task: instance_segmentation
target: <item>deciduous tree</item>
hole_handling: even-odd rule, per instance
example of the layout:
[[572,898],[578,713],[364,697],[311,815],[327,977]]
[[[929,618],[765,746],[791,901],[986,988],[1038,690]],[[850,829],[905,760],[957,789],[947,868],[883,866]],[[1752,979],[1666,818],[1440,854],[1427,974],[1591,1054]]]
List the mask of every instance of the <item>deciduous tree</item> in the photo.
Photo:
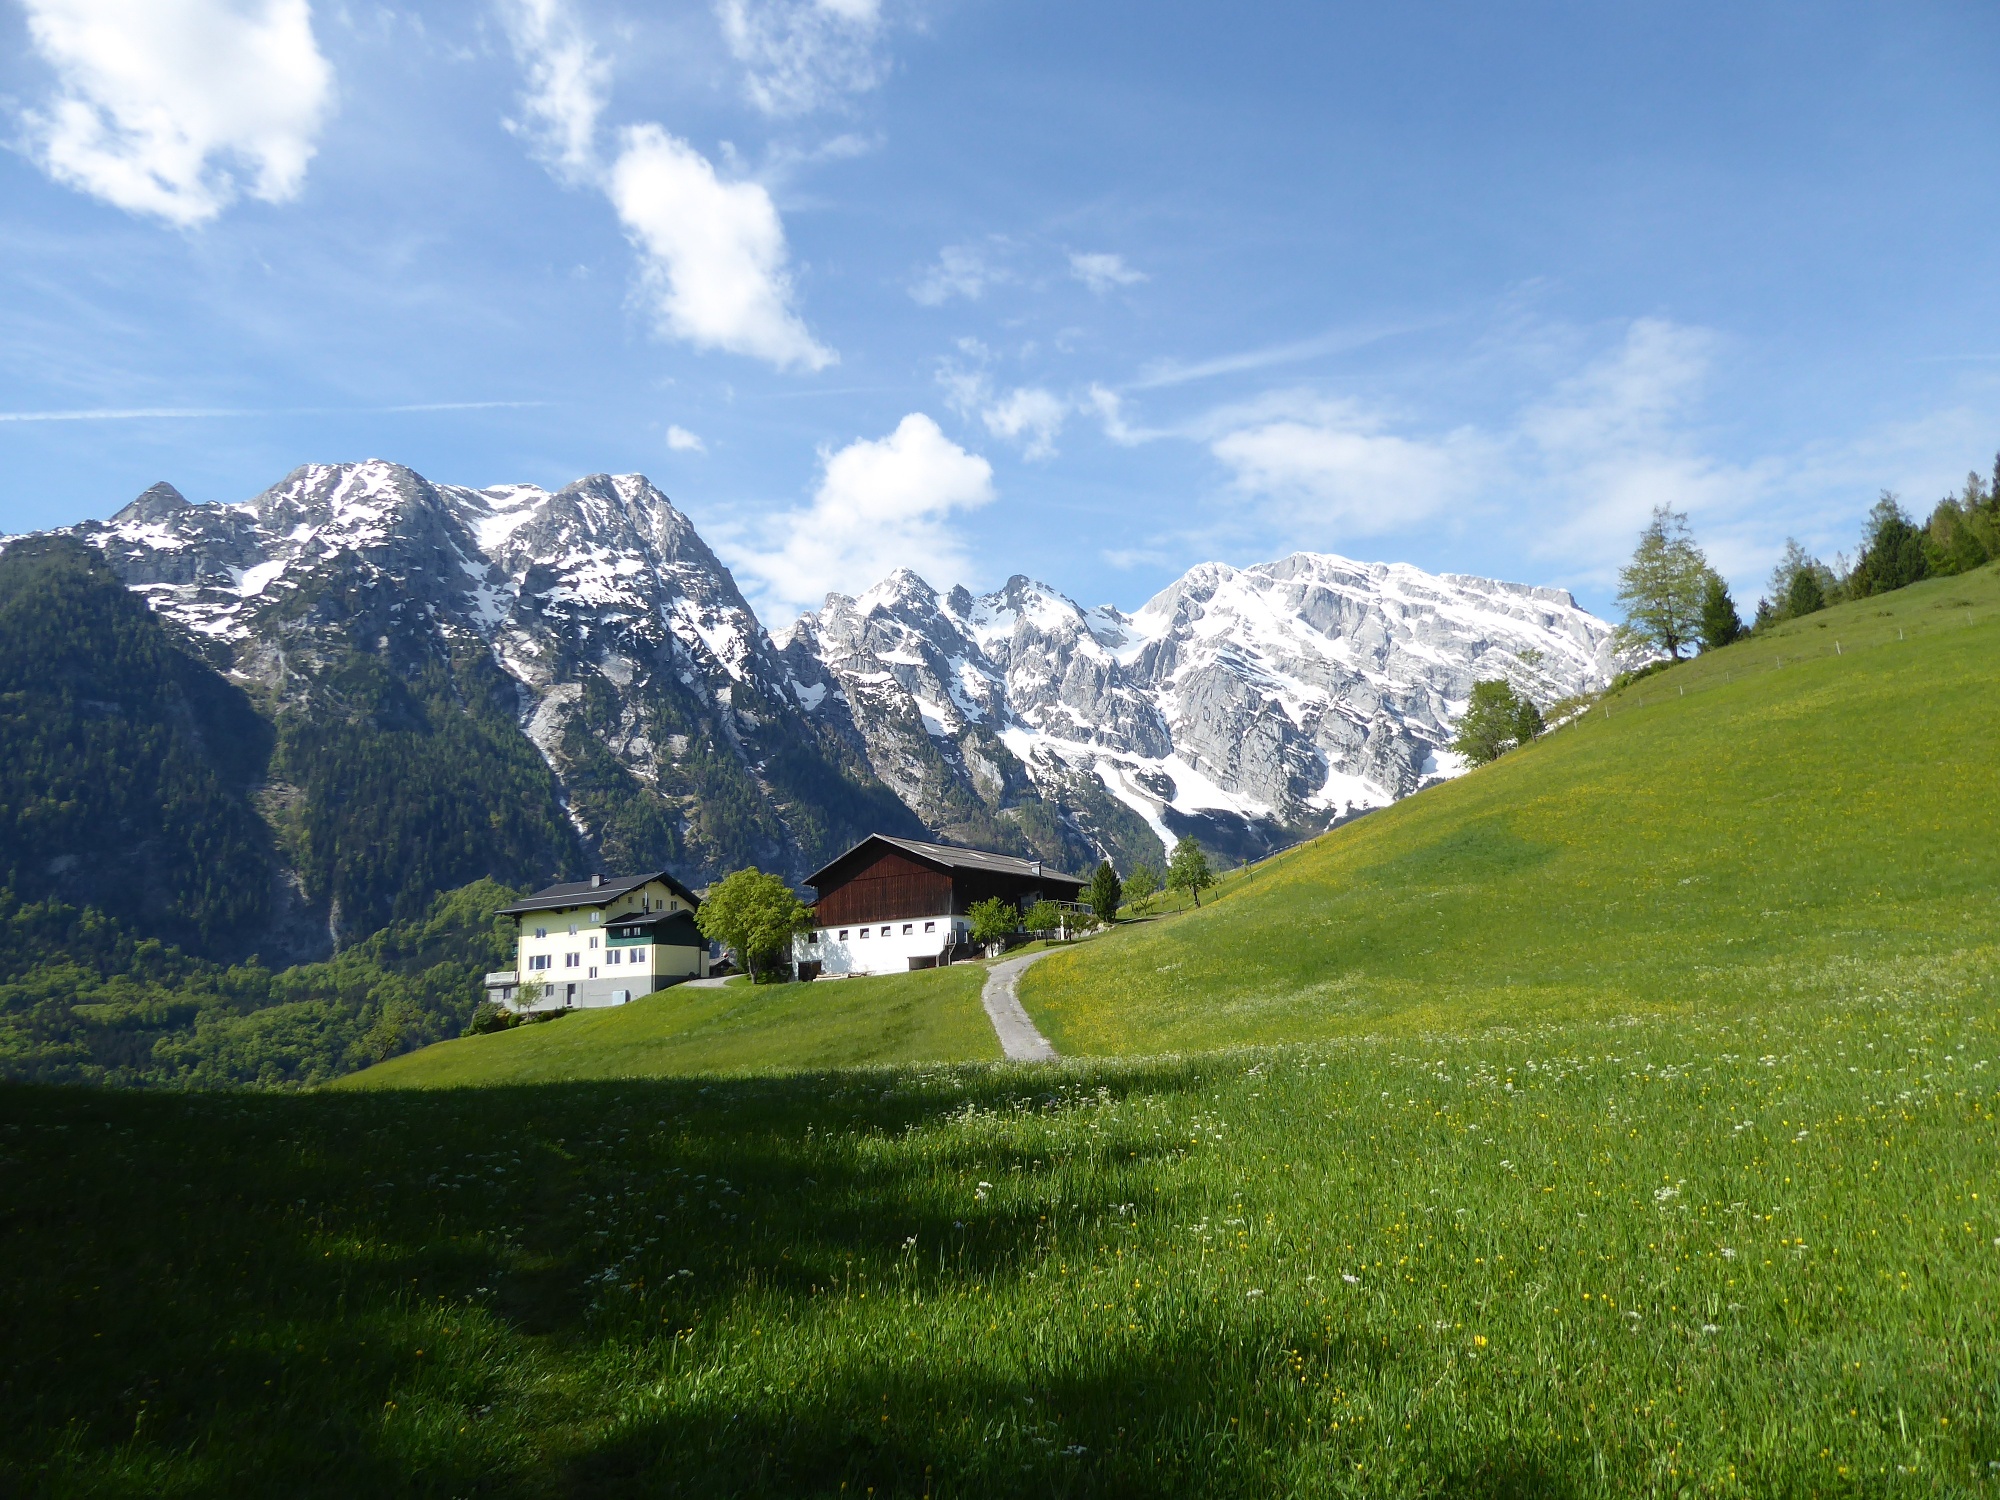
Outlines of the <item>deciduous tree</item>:
[[794,935],[813,929],[812,912],[779,876],[748,867],[726,876],[709,890],[699,907],[694,921],[703,935],[736,950],[754,981],[771,977],[788,952]]
[[1197,909],[1200,904],[1200,892],[1216,882],[1204,850],[1190,834],[1181,838],[1172,851],[1166,881],[1169,890],[1191,894]]
[[1451,748],[1474,766],[1487,764],[1505,752],[1538,736],[1544,727],[1541,714],[1532,700],[1516,692],[1504,678],[1475,682],[1465,716],[1461,720]]
[[1127,901],[1135,911],[1146,912],[1151,910],[1154,898],[1161,888],[1161,876],[1157,868],[1148,861],[1141,861],[1125,880],[1125,893]]
[[1703,588],[1710,569],[1688,530],[1686,514],[1662,506],[1655,509],[1630,562],[1620,573],[1620,590],[1616,598],[1628,615],[1619,635],[1625,644],[1651,646],[1678,661],[1684,648],[1695,639],[1699,624]]
[[1020,925],[1020,915],[1015,906],[1000,897],[993,897],[973,904],[968,910],[971,921],[972,941],[983,945],[1002,940],[1017,930]]

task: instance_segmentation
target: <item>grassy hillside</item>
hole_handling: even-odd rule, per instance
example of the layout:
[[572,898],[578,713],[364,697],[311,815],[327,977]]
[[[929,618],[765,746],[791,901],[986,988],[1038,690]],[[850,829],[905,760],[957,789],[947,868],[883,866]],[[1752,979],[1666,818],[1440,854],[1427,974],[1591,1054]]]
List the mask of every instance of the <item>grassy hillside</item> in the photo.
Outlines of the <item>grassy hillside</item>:
[[1635,684],[1590,716],[1471,775],[1408,800],[1254,868],[1200,911],[1135,925],[1035,967],[1020,986],[1025,1005],[1064,1054],[1142,1053],[1370,1033],[1406,1033],[1627,1013],[1728,1014],[1788,993],[1848,993],[1937,956],[1991,963],[2000,904],[2000,574],[1991,568],[1829,610]]
[[[175,1094],[0,1086],[0,1492],[70,1495],[562,1495],[1551,1497],[2000,1495],[2000,948],[1996,950],[1991,720],[2000,583],[1984,574],[1869,602],[1640,684],[1601,718],[1243,875],[1215,905],[1059,953],[1037,1006],[1063,1042],[1147,1052],[1251,1033],[1321,1040],[1176,1057],[796,1072],[804,1056],[873,1056],[905,1024],[912,1056],[982,1043],[974,967],[841,985],[695,991],[429,1050],[317,1094]],[[373,1091],[366,1085],[574,1077],[583,1069],[708,1075]]]
[[867,1065],[998,1060],[1001,1051],[979,1001],[985,968],[966,964],[947,969],[809,985],[673,988],[616,1008],[584,1012],[507,1031],[444,1042],[388,1061],[343,1081],[342,1087],[407,1088],[528,1083]]

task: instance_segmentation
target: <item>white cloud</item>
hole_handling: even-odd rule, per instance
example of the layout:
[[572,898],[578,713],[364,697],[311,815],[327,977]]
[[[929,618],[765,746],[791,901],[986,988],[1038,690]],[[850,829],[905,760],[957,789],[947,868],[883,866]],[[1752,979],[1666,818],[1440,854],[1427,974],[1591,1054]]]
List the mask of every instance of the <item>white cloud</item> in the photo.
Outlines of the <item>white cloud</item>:
[[837,356],[814,340],[794,311],[783,226],[767,189],[753,182],[723,182],[700,152],[655,124],[628,127],[606,185],[610,198],[642,260],[641,276],[662,331],[697,345],[764,359],[779,367],[818,370],[835,362]]
[[1021,442],[1024,456],[1031,460],[1046,459],[1055,455],[1054,440],[1060,432],[1069,409],[1067,403],[1046,389],[1029,387],[1016,389],[981,409],[981,419],[989,432],[1004,439]]
[[681,452],[707,453],[705,442],[696,434],[676,424],[671,424],[667,431],[667,445],[671,451]]
[[306,0],[24,0],[31,43],[56,74],[60,90],[45,108],[25,112],[28,142],[38,163],[52,178],[123,208],[187,228],[213,218],[242,193],[273,204],[297,197],[333,100],[333,70],[316,45]]
[[982,252],[972,246],[948,246],[943,249],[936,264],[921,271],[911,285],[909,295],[922,306],[939,307],[956,295],[976,302],[988,285],[1008,279],[1008,274],[991,266]]
[[1146,275],[1126,265],[1121,255],[1113,253],[1070,253],[1069,260],[1072,275],[1085,283],[1094,294],[1102,295],[1115,288],[1143,282],[1148,279]]
[[973,569],[965,528],[954,519],[995,499],[990,463],[950,441],[928,415],[912,412],[885,439],[856,441],[824,457],[821,481],[810,505],[777,517],[766,529],[767,546],[734,548],[733,565],[755,581],[754,590],[773,606],[794,611],[818,606],[830,590],[861,591],[899,567],[910,567],[939,587],[968,578]]
[[716,13],[727,46],[745,70],[745,92],[755,106],[771,116],[796,116],[824,106],[847,94],[863,92],[879,84],[888,67],[877,51],[881,17],[879,0],[717,0]]
[[607,196],[640,258],[639,281],[661,335],[767,361],[779,368],[817,370],[836,362],[837,356],[814,339],[795,311],[784,227],[768,189],[754,180],[725,181],[695,147],[656,124],[629,126],[620,133],[615,159],[604,167],[597,146],[598,124],[608,99],[610,68],[565,0],[505,0],[508,31],[527,76],[526,123],[509,126],[532,140],[537,154],[566,185],[599,187]]
[[527,75],[528,90],[523,100],[528,119],[508,127],[532,139],[538,156],[568,185],[582,185],[598,175],[595,144],[598,122],[608,100],[611,69],[562,0],[512,0],[505,8],[506,25],[515,51]]
[[[978,368],[969,369],[947,361],[941,365],[937,376],[952,408],[965,418],[979,420],[992,435],[1021,445],[1025,459],[1042,460],[1055,456],[1055,442],[1072,408],[1071,403],[1042,387],[1019,387],[996,397],[988,373]],[[961,349],[984,364],[991,352],[976,340],[960,340]]]
[[1384,422],[1351,403],[1307,397],[1277,397],[1265,403],[1267,411],[1225,431],[1210,443],[1212,453],[1234,471],[1233,488],[1257,500],[1289,529],[1311,536],[1391,531],[1431,515],[1469,487],[1468,467],[1479,441],[1466,432],[1433,442],[1384,432]]

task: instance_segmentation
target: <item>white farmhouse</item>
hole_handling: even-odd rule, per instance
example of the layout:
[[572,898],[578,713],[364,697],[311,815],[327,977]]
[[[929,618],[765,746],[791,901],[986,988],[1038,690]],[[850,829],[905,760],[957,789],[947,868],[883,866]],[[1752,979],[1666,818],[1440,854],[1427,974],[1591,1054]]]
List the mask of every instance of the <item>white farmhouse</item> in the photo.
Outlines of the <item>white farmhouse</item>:
[[682,980],[708,975],[708,947],[693,921],[700,898],[665,871],[622,877],[591,876],[589,880],[553,885],[495,913],[517,919],[517,969],[487,974],[487,997],[515,1011],[616,1006]]

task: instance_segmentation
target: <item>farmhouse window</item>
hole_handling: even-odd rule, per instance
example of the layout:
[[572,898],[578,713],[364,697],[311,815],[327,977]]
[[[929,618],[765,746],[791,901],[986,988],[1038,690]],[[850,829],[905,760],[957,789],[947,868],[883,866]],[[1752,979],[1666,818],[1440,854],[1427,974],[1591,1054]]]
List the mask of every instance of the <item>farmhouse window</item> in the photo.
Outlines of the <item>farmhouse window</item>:
[[850,936],[850,929],[839,929],[839,941],[847,941]]
[[642,947],[633,950],[629,961],[635,964],[646,963],[648,956],[648,949]]
[[594,979],[598,977],[598,971],[596,966],[591,966],[588,971],[588,977]]
[[573,952],[565,955],[565,968],[571,968],[581,966],[581,954]]
[[593,935],[589,939],[589,944],[590,948],[595,949],[598,945],[598,940],[597,936]]
[[530,956],[528,967],[532,970],[547,970],[551,965],[550,955],[543,954]]
[[866,941],[871,935],[870,929],[864,927],[859,930],[859,938]]
[[901,930],[903,935],[911,935],[914,930],[913,924],[909,923],[904,923]]
[[884,938],[891,936],[891,927],[885,924],[881,928],[881,936]]
[[925,933],[934,933],[936,926],[935,921],[925,921],[924,928]]

